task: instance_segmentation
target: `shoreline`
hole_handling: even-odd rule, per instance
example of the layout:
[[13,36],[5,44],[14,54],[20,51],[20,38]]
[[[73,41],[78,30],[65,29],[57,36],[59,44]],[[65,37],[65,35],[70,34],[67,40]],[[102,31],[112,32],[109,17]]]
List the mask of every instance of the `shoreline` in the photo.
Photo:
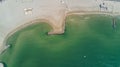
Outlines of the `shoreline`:
[[[65,21],[66,17],[73,15],[81,15],[94,14],[101,14],[110,15],[109,12],[105,12],[103,13],[99,12],[95,11],[97,12],[93,12],[91,11],[92,12],[86,11],[69,11],[65,13],[63,13],[63,16],[58,20],[62,22],[60,23],[61,25],[62,26],[57,25],[59,26],[57,29],[56,23],[55,25],[56,21],[55,23],[51,21],[55,21],[55,19],[51,19],[51,17],[47,17],[41,18],[38,17],[38,18],[31,21],[24,23],[26,24],[20,25],[16,28],[7,34],[7,36],[5,37],[3,42],[1,43],[0,48],[0,52],[1,54],[3,50],[1,49],[3,48],[7,45],[6,42],[8,38],[16,32],[22,29],[23,29],[28,26],[34,24],[39,23],[43,22],[41,23],[46,23],[51,26],[52,30],[51,28],[51,31],[48,32],[48,35],[61,34],[63,34],[65,29]],[[61,28],[60,30],[58,29]]]

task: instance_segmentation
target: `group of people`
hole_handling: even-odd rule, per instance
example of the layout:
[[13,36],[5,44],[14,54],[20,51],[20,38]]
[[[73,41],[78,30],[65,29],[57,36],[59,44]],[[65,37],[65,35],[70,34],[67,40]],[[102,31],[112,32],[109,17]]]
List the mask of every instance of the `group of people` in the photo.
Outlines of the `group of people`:
[[103,3],[99,5],[100,9],[100,11],[104,10],[104,11],[108,10],[108,8],[105,3]]

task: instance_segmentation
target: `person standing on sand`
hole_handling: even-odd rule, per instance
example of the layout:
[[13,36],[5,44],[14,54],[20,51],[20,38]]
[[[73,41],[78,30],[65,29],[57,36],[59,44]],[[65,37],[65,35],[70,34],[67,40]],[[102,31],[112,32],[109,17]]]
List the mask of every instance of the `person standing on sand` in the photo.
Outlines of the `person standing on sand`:
[[99,7],[101,12],[102,5],[100,3]]
[[106,11],[108,8],[105,3],[103,3],[103,7]]

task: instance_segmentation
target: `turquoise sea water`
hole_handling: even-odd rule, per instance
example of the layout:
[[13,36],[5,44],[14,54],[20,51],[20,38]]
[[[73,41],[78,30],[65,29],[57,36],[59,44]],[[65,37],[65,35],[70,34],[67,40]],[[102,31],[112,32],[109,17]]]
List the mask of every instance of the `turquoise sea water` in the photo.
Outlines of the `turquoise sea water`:
[[19,31],[9,38],[7,43],[13,45],[9,49],[0,56],[0,59],[6,63],[7,65],[7,67],[120,67],[120,21],[119,17],[116,17],[116,28],[113,28],[112,18],[111,16],[101,15],[85,15],[81,16],[77,15],[73,15],[66,18],[66,26],[65,33],[61,35],[47,35],[47,32],[50,31],[51,27],[47,24],[46,23],[42,23],[34,24]]

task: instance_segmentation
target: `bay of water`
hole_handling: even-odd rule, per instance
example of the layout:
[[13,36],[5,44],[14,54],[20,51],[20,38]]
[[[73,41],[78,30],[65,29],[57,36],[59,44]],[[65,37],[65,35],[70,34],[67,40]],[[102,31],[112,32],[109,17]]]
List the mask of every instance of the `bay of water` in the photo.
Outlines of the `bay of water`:
[[11,44],[12,46],[0,56],[0,59],[6,63],[7,65],[7,67],[120,67],[120,21],[119,17],[117,17],[115,18],[116,22],[116,28],[113,28],[112,18],[111,16],[101,15],[82,15],[84,16],[77,15],[73,15],[68,17],[67,16],[66,23],[65,33],[61,35],[47,35],[47,31],[48,33],[51,29],[51,27],[47,24],[46,23],[42,23],[34,24],[21,30],[17,32],[8,39],[8,44]]

